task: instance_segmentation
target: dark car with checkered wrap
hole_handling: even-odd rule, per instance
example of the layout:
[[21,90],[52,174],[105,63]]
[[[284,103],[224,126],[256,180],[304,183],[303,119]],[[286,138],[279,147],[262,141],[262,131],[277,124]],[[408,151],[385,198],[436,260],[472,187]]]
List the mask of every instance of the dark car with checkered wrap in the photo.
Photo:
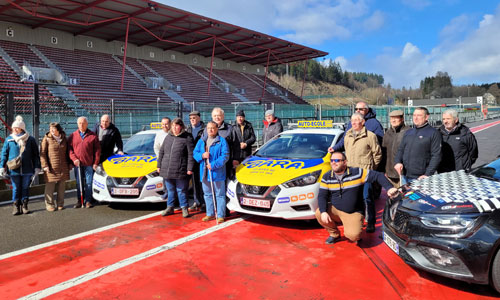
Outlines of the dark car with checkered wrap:
[[433,175],[421,180],[416,180],[403,187],[400,196],[387,202],[383,215],[383,241],[409,265],[439,275],[473,283],[489,284],[500,293],[500,158],[488,164],[478,168],[469,173],[458,171]]

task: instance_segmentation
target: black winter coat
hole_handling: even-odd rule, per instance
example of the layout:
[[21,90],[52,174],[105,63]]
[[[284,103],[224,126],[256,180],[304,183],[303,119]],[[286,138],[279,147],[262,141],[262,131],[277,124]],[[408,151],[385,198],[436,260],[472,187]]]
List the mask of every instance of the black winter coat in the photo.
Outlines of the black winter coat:
[[387,129],[384,136],[382,144],[383,152],[387,153],[386,154],[386,158],[385,171],[386,175],[390,178],[396,178],[400,177],[394,168],[394,160],[396,156],[401,142],[406,132],[410,127],[403,124],[396,128],[391,127]]
[[[202,121],[200,121],[201,128],[198,132],[197,136],[192,138],[194,138],[194,145],[198,144],[197,143],[201,138],[204,132],[206,126],[204,122]],[[191,125],[186,129],[186,133],[187,132],[192,135],[192,127]]]
[[438,171],[439,173],[462,170],[469,172],[478,157],[478,147],[476,139],[473,133],[465,125],[458,123],[456,128],[452,131],[448,132],[443,125],[438,129],[442,136],[442,159]]
[[[231,145],[233,152],[233,160],[238,160],[239,162],[243,161],[246,157],[250,156],[252,152],[252,145],[255,143],[256,139],[252,124],[245,120],[244,122],[243,135],[239,124],[233,125],[234,137],[233,145]],[[240,143],[246,143],[247,145],[246,149],[241,149]]]
[[[118,151],[123,151],[123,143],[121,135],[119,129],[115,125],[111,123],[106,134],[102,138],[100,142],[101,149],[101,153],[99,163],[101,163],[114,154],[114,149],[116,145]],[[99,133],[101,129],[100,124],[96,124],[93,131],[99,139]]]
[[186,173],[189,171],[193,171],[195,162],[193,156],[194,145],[192,135],[184,131],[180,135],[176,136],[170,133],[165,138],[160,149],[157,162],[157,167],[160,168],[160,176],[166,179],[187,179],[189,175]]
[[403,174],[411,179],[415,179],[422,175],[432,176],[436,172],[441,160],[441,134],[427,123],[427,124],[419,128],[412,128],[407,131],[406,132],[400,145],[394,161],[395,164],[402,163],[404,167]]

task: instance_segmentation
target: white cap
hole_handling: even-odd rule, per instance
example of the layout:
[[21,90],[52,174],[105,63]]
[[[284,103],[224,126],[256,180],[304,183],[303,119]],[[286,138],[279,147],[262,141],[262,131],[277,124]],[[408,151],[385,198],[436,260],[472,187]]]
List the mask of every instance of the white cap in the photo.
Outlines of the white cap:
[[15,120],[12,124],[11,128],[20,128],[24,131],[26,131],[26,127],[22,117],[18,115]]

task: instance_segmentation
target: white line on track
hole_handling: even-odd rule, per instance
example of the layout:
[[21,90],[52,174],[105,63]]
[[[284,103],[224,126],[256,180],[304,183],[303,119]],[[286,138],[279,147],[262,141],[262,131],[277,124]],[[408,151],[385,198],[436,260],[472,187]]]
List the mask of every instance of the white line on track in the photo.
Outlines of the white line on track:
[[251,216],[243,216],[206,229],[155,248],[137,255],[128,258],[118,262],[95,270],[45,289],[20,298],[18,299],[38,299],[52,295],[75,286],[86,282],[127,266],[174,248],[188,242],[225,228],[230,226],[250,217]]
[[72,240],[83,237],[100,232],[115,228],[124,225],[136,222],[156,216],[161,214],[161,211],[139,217],[121,222],[102,227],[92,230],[74,235],[63,238],[45,243],[37,245],[23,249],[0,255],[0,260],[1,260],[26,253],[37,250],[47,247],[55,245]]
[[[490,124],[485,124],[477,126],[470,128],[470,129],[474,134],[481,131],[485,130],[500,124],[500,122],[496,121],[497,122],[488,123]],[[476,130],[474,129],[479,128],[481,129]]]

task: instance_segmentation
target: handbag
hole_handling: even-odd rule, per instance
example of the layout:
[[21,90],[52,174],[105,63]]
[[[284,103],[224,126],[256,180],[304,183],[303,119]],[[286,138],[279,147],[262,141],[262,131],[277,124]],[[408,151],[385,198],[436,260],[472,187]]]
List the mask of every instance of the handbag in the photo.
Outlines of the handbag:
[[7,165],[8,169],[13,170],[17,169],[21,167],[21,156],[19,156],[11,160],[7,161]]

